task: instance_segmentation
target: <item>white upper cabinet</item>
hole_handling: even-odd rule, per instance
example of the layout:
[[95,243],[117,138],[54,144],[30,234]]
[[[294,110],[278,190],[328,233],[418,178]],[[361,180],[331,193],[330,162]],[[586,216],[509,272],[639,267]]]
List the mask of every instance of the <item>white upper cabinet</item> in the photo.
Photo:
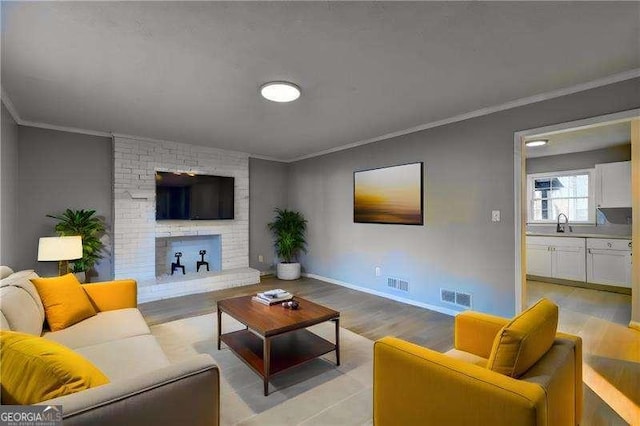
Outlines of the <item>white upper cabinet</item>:
[[597,207],[605,208],[622,207],[631,207],[631,162],[629,161],[600,164],[595,165],[597,182],[596,187]]

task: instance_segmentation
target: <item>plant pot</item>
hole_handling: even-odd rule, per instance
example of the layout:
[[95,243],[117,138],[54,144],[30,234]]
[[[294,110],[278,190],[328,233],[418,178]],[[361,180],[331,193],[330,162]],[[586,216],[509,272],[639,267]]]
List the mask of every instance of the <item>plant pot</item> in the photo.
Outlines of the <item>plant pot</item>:
[[80,271],[82,272],[73,272],[73,273],[79,282],[82,284],[86,283],[86,272],[84,271]]
[[300,278],[301,274],[301,267],[300,263],[277,263],[277,277],[282,280],[294,280]]

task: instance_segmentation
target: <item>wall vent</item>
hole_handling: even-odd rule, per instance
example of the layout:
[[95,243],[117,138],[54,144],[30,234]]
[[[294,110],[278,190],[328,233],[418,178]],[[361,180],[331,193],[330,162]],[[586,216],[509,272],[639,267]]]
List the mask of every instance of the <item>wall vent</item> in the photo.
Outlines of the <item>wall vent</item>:
[[468,293],[460,292],[452,290],[440,288],[440,300],[443,302],[459,306],[459,307],[468,308],[470,309],[472,305],[472,295]]
[[467,308],[471,308],[472,297],[471,294],[460,292],[456,292],[455,299],[455,303],[460,306]]
[[444,289],[440,289],[441,293],[441,301],[449,303],[455,304],[455,291]]
[[409,290],[409,285],[408,281],[396,278],[388,277],[387,280],[387,286],[398,290],[408,292]]

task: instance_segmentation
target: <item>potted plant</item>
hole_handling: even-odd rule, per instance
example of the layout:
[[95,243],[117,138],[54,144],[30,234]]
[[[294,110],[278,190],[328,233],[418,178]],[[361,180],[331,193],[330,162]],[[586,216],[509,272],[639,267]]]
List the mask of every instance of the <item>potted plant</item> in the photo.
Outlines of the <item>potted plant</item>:
[[300,251],[307,253],[305,235],[307,221],[300,212],[276,208],[275,211],[276,215],[274,221],[267,225],[273,234],[275,239],[274,244],[277,255],[281,260],[277,265],[277,278],[285,280],[291,280],[299,278],[301,274],[301,270],[300,263],[297,262],[297,257]]
[[82,236],[83,254],[82,258],[71,261],[71,269],[81,282],[88,280],[87,272],[91,270],[97,261],[103,257],[101,253],[104,247],[104,245],[100,238],[104,235],[105,229],[104,221],[99,217],[95,215],[95,210],[74,210],[68,209],[60,215],[46,215],[59,221],[54,228],[59,236]]

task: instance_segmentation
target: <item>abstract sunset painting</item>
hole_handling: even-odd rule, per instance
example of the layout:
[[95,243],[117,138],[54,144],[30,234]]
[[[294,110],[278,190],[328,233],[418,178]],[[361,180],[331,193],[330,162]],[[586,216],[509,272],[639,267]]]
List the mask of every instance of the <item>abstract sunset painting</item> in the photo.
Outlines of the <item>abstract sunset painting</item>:
[[422,188],[423,162],[355,172],[354,177],[354,223],[374,223],[423,225],[423,196]]

